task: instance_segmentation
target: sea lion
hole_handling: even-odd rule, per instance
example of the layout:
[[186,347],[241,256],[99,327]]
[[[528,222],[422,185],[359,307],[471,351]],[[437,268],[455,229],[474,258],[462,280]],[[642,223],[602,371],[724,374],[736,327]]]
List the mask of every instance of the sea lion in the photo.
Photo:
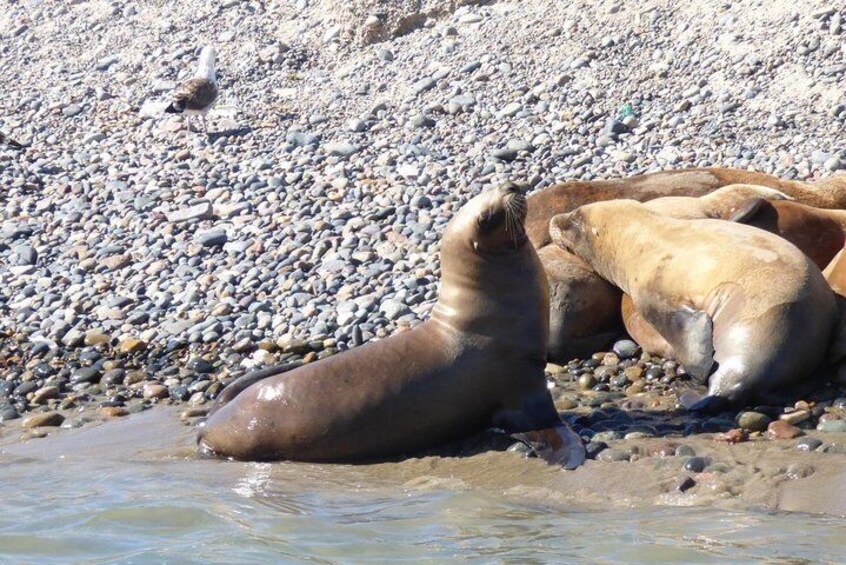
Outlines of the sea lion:
[[[846,211],[821,209],[790,201],[769,200],[756,197],[741,203],[735,208],[733,203],[720,209],[706,208],[689,202],[701,200],[696,198],[670,197],[650,201],[644,204],[648,208],[667,216],[682,219],[722,218],[747,224],[780,236],[796,246],[821,269],[831,288],[839,298],[838,304],[846,307],[846,261],[843,257],[843,247],[846,242]],[[646,322],[634,306],[630,297],[623,293],[621,305],[622,319],[627,332],[645,351],[665,357],[674,357],[674,352],[664,338]],[[730,189],[736,185],[731,185],[720,190]],[[662,206],[664,201],[669,202],[670,206]]]
[[587,205],[554,218],[549,227],[555,242],[588,262],[598,273],[630,296],[638,312],[665,339],[689,374],[709,384],[709,396],[734,403],[772,400],[779,391],[806,380],[821,361],[833,331],[836,317],[834,295],[817,267],[794,246],[775,235],[746,225],[720,220],[681,220],[663,217],[634,200],[618,200]]
[[[701,168],[653,173],[620,179],[565,182],[534,193],[528,198],[527,233],[535,248],[541,251],[550,244],[549,221],[556,214],[568,212],[584,204],[612,199],[627,198],[643,201],[674,195],[702,196],[727,185],[741,183],[767,187],[779,190],[798,200],[826,208],[846,207],[846,175],[834,176],[812,184],[796,181],[785,181],[771,175],[736,169],[714,168]],[[584,266],[563,250],[548,253],[540,253],[550,284],[551,295],[549,361],[564,363],[575,357],[583,357],[607,346],[613,341],[615,334],[608,321],[618,319],[619,302],[608,307],[611,293],[605,281],[585,270]],[[576,308],[561,302],[562,298],[578,304]],[[622,325],[617,325],[617,331],[622,333]]]
[[624,326],[627,333],[644,351],[650,354],[665,358],[676,358],[676,354],[665,338],[648,322],[642,316],[635,306],[631,298],[628,294],[622,294],[621,305],[621,313]]
[[621,332],[620,302],[621,291],[602,278],[584,261],[555,245],[549,245],[540,249],[538,253],[549,281],[550,309],[550,330],[547,356],[549,360],[563,364],[573,359],[583,357],[606,348]]
[[720,188],[710,193],[700,197],[672,196],[653,199],[644,203],[647,208],[662,215],[678,219],[729,219],[737,215],[741,209],[746,209],[751,201],[761,201],[794,200],[782,192],[774,189],[762,186],[745,184],[732,184]]
[[723,219],[751,225],[778,235],[794,244],[814,261],[819,268],[824,269],[846,242],[846,211],[817,208],[796,202],[784,197],[783,193],[766,188],[749,185],[729,185],[700,198],[686,197],[670,197],[654,199],[645,203],[647,208],[664,216],[680,219]]
[[842,248],[823,271],[823,275],[834,293],[837,302],[838,320],[837,328],[826,356],[826,364],[833,369],[837,382],[842,385],[846,385],[846,255]]
[[529,196],[526,230],[532,243],[539,249],[551,243],[549,231],[549,221],[556,215],[571,211],[584,204],[615,199],[631,199],[643,202],[661,197],[672,196],[702,196],[724,186],[732,184],[746,184],[762,186],[779,190],[798,201],[817,208],[846,209],[846,175],[835,175],[812,183],[784,180],[772,175],[744,170],[714,167],[666,171],[616,179],[585,181],[570,181],[555,185],[536,192]]
[[836,295],[846,298],[846,257],[842,248],[828,264],[823,271],[823,275]]
[[765,230],[778,235],[794,244],[804,253],[821,269],[825,269],[846,243],[846,211],[815,208],[798,202],[780,201],[769,201],[753,198],[744,204],[733,214],[726,218]]
[[585,452],[580,439],[560,418],[549,393],[544,372],[548,334],[548,293],[542,266],[525,233],[526,198],[512,183],[485,191],[469,201],[447,225],[441,244],[441,286],[438,300],[429,319],[414,329],[278,374],[266,369],[259,379],[246,375],[246,387],[235,382],[235,394],[226,394],[213,409],[197,439],[204,452],[246,460],[286,459],[316,462],[333,462],[383,459],[413,453],[493,427],[516,434],[546,460],[572,469],[584,462]]

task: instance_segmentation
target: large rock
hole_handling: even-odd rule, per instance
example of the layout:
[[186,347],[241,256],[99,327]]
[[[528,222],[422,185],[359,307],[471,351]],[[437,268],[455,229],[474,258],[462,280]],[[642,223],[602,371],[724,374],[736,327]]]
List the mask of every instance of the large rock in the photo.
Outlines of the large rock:
[[203,202],[189,207],[173,211],[166,215],[169,222],[176,223],[185,222],[191,220],[202,220],[211,219],[213,216],[213,207],[211,202]]
[[488,0],[393,0],[389,3],[382,0],[352,0],[345,2],[336,2],[332,0],[320,0],[312,4],[315,13],[328,16],[327,20],[333,23],[325,28],[334,32],[338,25],[341,29],[332,35],[332,39],[336,38],[364,45],[376,43],[407,34],[423,26],[427,19],[437,19],[450,15],[460,6],[485,4]]

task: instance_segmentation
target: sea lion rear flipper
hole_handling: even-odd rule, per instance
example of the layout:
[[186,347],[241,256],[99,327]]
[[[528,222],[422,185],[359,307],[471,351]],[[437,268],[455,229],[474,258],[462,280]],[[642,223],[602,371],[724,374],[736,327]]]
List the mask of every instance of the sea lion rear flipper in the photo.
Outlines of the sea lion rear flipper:
[[531,447],[537,456],[552,464],[559,465],[566,469],[575,469],[584,463],[586,453],[582,440],[559,415],[547,390],[525,399],[519,410],[503,410],[494,417],[494,425],[505,430],[515,438]]
[[515,434],[514,437],[530,446],[538,457],[544,459],[547,463],[558,465],[569,470],[575,469],[584,463],[586,456],[586,450],[580,437],[563,421],[557,426]]
[[707,378],[714,363],[713,330],[713,322],[711,318],[706,312],[687,307],[683,308],[672,313],[670,320],[670,331],[668,341],[676,353],[678,359],[684,366],[688,373],[702,380]]

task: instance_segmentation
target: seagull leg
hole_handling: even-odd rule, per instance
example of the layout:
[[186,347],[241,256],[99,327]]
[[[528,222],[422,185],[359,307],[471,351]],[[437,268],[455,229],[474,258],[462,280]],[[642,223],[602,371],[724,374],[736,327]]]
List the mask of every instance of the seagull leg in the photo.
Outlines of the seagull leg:
[[191,122],[191,116],[186,114],[185,117],[185,122],[187,131],[190,132],[192,131]]
[[208,129],[207,127],[206,116],[204,112],[201,116],[203,124],[205,135],[208,136]]

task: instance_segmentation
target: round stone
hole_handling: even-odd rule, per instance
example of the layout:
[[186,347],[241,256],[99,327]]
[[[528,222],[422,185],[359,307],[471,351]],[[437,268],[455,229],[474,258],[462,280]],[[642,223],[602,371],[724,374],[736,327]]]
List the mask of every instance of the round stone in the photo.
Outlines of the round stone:
[[599,461],[608,462],[629,461],[631,454],[626,451],[614,448],[609,448],[601,451],[598,454],[595,458]]
[[815,469],[811,466],[803,463],[792,463],[785,469],[784,474],[789,478],[794,480],[808,477],[815,473]]
[[687,457],[692,457],[696,455],[695,450],[691,446],[684,444],[677,446],[675,453],[676,456]]
[[756,431],[761,432],[766,431],[771,421],[771,419],[766,415],[759,412],[751,411],[747,411],[739,413],[736,419],[737,424],[743,429],[752,432]]
[[767,432],[773,439],[792,439],[804,435],[804,431],[784,420],[776,420],[769,424]]
[[796,442],[794,446],[796,449],[804,451],[814,451],[824,443],[820,440],[813,437],[805,437]]
[[694,456],[687,459],[683,465],[683,469],[690,472],[700,473],[707,467],[710,462],[707,458],[703,457]]
[[615,354],[622,359],[628,359],[637,356],[639,351],[639,346],[632,340],[625,339],[615,342],[612,348]]
[[57,412],[45,412],[43,413],[35,413],[28,416],[22,420],[21,425],[24,429],[31,429],[41,427],[56,427],[61,425],[64,420],[64,416]]
[[578,383],[580,388],[584,390],[588,390],[593,388],[597,383],[597,379],[591,374],[584,374],[579,378]]
[[846,432],[846,420],[826,420],[819,422],[816,429],[823,432]]

